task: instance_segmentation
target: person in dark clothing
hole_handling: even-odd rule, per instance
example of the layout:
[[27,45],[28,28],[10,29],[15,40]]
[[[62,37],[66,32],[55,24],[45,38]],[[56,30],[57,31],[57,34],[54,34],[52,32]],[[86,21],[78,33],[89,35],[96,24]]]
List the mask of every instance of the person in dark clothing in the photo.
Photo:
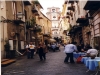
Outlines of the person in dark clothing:
[[41,43],[40,43],[37,50],[38,50],[38,54],[41,62],[43,59],[46,60],[46,56],[47,50],[46,52],[47,49],[45,45]]
[[79,45],[77,46],[78,52],[83,52],[81,50],[81,48],[82,50],[81,45]]
[[90,44],[86,43],[86,45],[84,47],[84,51],[86,51],[90,48]]

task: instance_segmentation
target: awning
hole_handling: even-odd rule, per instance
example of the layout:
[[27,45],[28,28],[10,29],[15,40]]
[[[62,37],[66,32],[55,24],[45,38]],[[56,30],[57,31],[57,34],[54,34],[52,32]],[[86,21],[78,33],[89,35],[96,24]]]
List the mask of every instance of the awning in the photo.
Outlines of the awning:
[[87,1],[86,5],[84,7],[85,10],[98,10],[96,9],[100,8],[100,1]]
[[89,20],[86,18],[78,18],[76,22],[79,23],[84,23]]
[[51,39],[48,41],[52,42],[56,42],[56,40],[55,39]]
[[75,7],[73,6],[69,6],[68,9],[69,10],[75,11]]
[[32,13],[34,13],[39,12],[34,8],[32,8]]
[[30,1],[26,0],[24,2],[25,5],[31,5]]
[[24,21],[20,20],[14,20],[12,21],[16,24],[21,24],[26,23]]

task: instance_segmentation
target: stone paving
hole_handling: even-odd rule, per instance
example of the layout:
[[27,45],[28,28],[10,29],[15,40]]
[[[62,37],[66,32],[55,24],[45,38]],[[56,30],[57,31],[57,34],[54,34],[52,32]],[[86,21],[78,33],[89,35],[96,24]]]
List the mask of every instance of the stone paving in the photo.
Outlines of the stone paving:
[[[77,63],[73,64],[66,64],[63,62],[66,55],[63,53],[63,49],[62,51],[58,52],[60,51],[55,52],[51,52],[47,53],[47,60],[45,61],[39,61],[39,58],[37,54],[35,55],[34,59],[27,59],[26,56],[24,56],[19,59],[14,63],[6,67],[2,67],[1,69],[2,75],[89,75],[93,73],[94,72],[86,72],[87,69],[84,64],[75,64]],[[100,75],[100,73],[98,74],[99,75]]]

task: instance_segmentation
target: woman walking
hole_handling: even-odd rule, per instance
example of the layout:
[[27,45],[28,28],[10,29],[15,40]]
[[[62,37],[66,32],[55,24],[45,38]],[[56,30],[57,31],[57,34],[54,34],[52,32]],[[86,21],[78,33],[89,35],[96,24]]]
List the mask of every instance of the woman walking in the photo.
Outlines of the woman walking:
[[47,47],[42,43],[40,43],[37,50],[38,50],[38,54],[39,54],[40,61],[45,60],[46,60]]

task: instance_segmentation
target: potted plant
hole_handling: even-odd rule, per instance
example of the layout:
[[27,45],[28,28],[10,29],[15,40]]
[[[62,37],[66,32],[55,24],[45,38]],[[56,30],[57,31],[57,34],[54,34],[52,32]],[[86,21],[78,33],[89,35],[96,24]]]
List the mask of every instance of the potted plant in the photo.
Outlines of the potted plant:
[[26,21],[26,28],[28,29],[33,27],[36,23],[36,22],[35,18],[33,18],[28,21]]
[[39,4],[39,1],[37,0],[38,1],[34,1],[34,4]]

